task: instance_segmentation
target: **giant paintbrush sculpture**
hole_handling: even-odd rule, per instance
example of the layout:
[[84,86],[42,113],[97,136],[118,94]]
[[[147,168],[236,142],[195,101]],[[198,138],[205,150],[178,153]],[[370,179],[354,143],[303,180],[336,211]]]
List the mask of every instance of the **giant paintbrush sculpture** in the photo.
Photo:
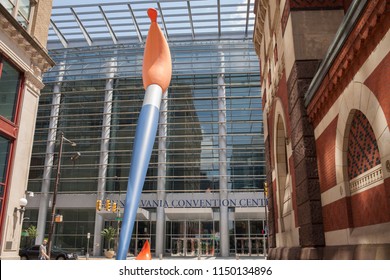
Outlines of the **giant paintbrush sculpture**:
[[132,157],[125,204],[124,213],[119,242],[119,246],[116,259],[119,260],[125,260],[127,255],[141,194],[155,139],[158,125],[159,111],[162,95],[167,89],[171,79],[172,66],[169,47],[160,28],[157,23],[157,11],[154,9],[148,9],[147,13],[151,21],[151,23],[145,46],[143,68],[142,72],[143,84],[146,91],[136,130]]

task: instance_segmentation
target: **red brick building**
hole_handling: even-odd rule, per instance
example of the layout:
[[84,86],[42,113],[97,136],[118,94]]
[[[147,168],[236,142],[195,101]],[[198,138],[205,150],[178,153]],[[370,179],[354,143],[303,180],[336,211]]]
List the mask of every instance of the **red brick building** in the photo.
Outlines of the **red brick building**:
[[338,0],[334,1],[258,0],[255,4],[256,18],[254,40],[256,51],[260,59],[266,146],[269,211],[269,259],[390,259],[390,133],[389,129],[390,115],[390,1],[386,0]]

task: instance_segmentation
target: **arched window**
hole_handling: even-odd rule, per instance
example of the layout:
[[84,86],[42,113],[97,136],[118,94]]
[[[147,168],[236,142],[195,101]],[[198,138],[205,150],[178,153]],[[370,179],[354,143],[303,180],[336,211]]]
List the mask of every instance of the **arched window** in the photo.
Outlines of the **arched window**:
[[355,110],[350,127],[348,138],[347,163],[348,167],[348,177],[350,184],[350,192],[352,196],[355,192],[359,192],[369,187],[383,177],[382,173],[380,157],[378,146],[373,130],[366,116],[360,110]]

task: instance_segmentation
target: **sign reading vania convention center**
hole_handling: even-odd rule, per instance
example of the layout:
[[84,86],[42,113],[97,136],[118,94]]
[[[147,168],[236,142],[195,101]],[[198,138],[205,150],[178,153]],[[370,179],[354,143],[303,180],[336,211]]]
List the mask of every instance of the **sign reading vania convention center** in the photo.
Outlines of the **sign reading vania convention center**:
[[229,207],[265,207],[265,202],[263,198],[242,198],[240,199],[187,199],[160,200],[145,200],[141,199],[139,207],[144,208],[154,208],[158,207],[171,208],[212,208],[224,206]]
[[[239,193],[228,193],[227,198],[222,200],[217,193],[207,194],[194,193],[190,194],[167,194],[164,199],[158,199],[156,194],[143,194],[140,200],[138,207],[143,208],[156,208],[160,207],[167,208],[218,208],[222,206],[229,207],[237,207],[241,208],[250,207],[265,207],[266,201],[263,192],[243,192]],[[123,196],[117,199],[113,197],[110,199],[119,201],[118,206],[122,208],[124,203]]]

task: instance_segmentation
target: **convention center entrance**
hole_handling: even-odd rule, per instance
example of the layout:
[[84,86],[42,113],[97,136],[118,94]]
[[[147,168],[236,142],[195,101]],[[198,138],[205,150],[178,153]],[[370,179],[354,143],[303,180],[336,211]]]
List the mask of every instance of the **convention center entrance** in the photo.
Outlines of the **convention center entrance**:
[[218,253],[219,249],[220,236],[219,235],[219,221],[173,221],[171,222],[167,222],[167,243],[171,256],[209,256],[213,256]]
[[[214,256],[218,256],[220,252],[220,236],[219,221],[205,221],[200,220],[196,221],[166,221],[166,228],[167,233],[166,244],[166,251],[171,256],[181,257],[202,256],[209,257]],[[264,220],[239,220],[239,221],[229,221],[229,238],[230,242],[229,247],[230,255],[245,256],[263,256],[266,249],[267,240],[264,228]]]

